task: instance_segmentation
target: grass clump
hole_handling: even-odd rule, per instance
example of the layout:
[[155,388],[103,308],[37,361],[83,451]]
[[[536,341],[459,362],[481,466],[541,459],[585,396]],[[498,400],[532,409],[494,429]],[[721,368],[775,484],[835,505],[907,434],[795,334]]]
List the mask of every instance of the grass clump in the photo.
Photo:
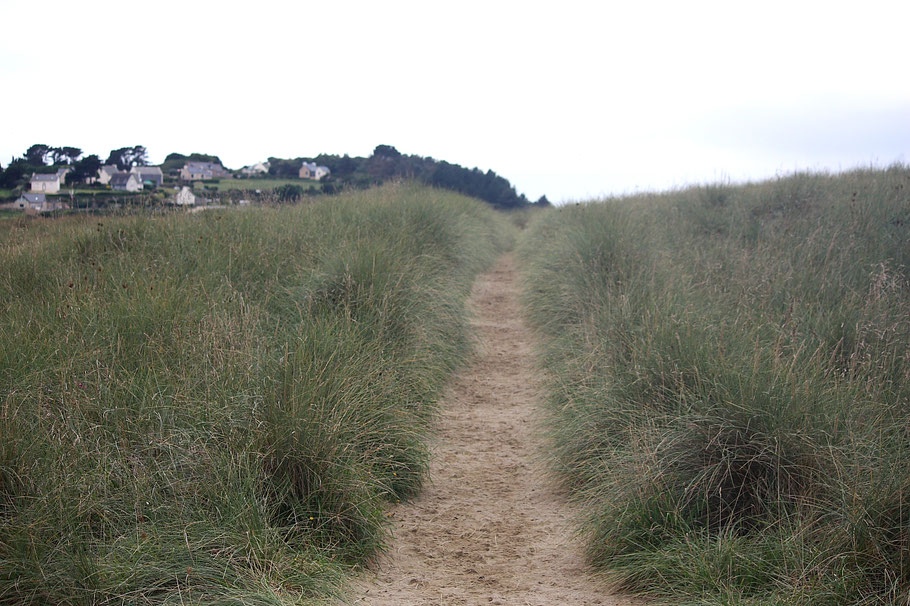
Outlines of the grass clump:
[[841,175],[799,174],[769,182],[740,186],[720,185],[556,209],[534,220],[522,244],[529,314],[545,339],[545,361],[553,376],[549,426],[553,437],[555,470],[584,506],[589,555],[620,587],[667,598],[673,603],[714,604],[904,604],[910,599],[910,551],[908,513],[907,423],[910,418],[910,222],[910,170],[897,166],[884,170],[861,170]]
[[506,244],[499,217],[478,202],[418,186],[398,184],[291,207],[217,210],[194,214],[25,221],[0,225],[0,476],[0,604],[295,604],[337,592],[346,569],[371,557],[386,541],[385,504],[415,493],[426,469],[426,445],[440,389],[470,348],[462,306],[472,280]]

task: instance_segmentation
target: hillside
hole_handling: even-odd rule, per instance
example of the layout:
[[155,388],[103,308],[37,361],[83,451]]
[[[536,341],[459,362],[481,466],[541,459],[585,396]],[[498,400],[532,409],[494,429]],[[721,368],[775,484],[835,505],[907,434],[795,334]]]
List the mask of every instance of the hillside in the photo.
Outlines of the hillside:
[[529,311],[546,344],[547,367],[551,374],[549,420],[553,452],[552,467],[586,510],[584,528],[590,559],[623,589],[666,599],[667,604],[905,604],[910,591],[910,468],[907,464],[907,431],[910,409],[910,168],[898,166],[885,170],[863,170],[836,176],[803,174],[745,186],[714,185],[665,194],[613,199],[549,211],[534,222],[522,246]]
[[384,506],[414,493],[421,484],[428,457],[426,439],[440,390],[469,350],[463,304],[473,279],[507,243],[509,228],[482,202],[408,184],[385,187],[294,207],[214,210],[199,214],[43,221],[7,221],[0,225],[0,380],[5,387],[0,407],[0,603],[17,604],[299,604],[336,591],[342,574],[376,553],[388,538]]

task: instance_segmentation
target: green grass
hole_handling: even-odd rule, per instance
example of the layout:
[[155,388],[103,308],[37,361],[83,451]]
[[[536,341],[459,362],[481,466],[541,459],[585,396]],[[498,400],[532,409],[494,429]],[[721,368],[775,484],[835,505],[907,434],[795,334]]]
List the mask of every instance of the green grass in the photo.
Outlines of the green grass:
[[254,190],[258,189],[264,192],[269,192],[280,186],[287,185],[296,185],[304,188],[305,190],[311,188],[320,189],[321,185],[318,181],[298,179],[271,179],[250,178],[246,179],[221,179],[218,183],[212,184],[217,187],[219,192],[231,190]]
[[470,349],[463,307],[471,281],[508,243],[506,223],[480,202],[414,185],[395,185],[300,205],[187,214],[0,222],[0,380],[4,387],[0,402],[0,604],[301,604],[337,592],[346,571],[377,553],[387,539],[386,504],[415,494],[426,470],[426,440],[442,386]]
[[898,166],[834,176],[805,174],[744,186],[717,185],[551,210],[534,220],[522,244],[529,311],[546,342],[545,359],[552,376],[549,426],[553,439],[553,468],[587,511],[584,526],[591,560],[624,589],[664,598],[671,604],[905,604],[910,596],[910,476],[907,457],[910,408],[910,169]]

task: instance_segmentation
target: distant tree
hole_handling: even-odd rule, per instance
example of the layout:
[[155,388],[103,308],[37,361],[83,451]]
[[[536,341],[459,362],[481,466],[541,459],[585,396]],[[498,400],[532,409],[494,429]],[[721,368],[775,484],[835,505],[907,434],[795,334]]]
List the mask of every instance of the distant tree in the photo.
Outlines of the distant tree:
[[377,145],[373,152],[373,156],[387,157],[396,159],[401,157],[402,154],[394,147],[389,145]]
[[83,153],[81,149],[76,147],[71,147],[65,146],[60,148],[56,148],[58,151],[60,156],[66,160],[68,164],[75,164],[78,159]]
[[287,159],[268,157],[269,167],[269,176],[288,178],[297,178],[299,175],[299,171],[305,158]]
[[113,150],[110,153],[105,164],[110,165],[116,165],[119,170],[127,170],[135,166],[144,166],[148,164],[147,151],[144,146],[139,145],[131,147],[125,147]]
[[535,203],[537,206],[544,207],[552,206],[551,202],[549,201],[545,195],[542,195]]
[[148,159],[148,155],[147,150],[144,146],[138,145],[133,147],[132,154],[131,158],[132,166],[146,166],[149,164]]
[[96,177],[102,165],[102,163],[98,155],[93,154],[75,162],[73,165],[73,169],[67,176],[67,181],[71,183],[83,183],[90,178]]
[[0,177],[0,187],[7,189],[13,189],[22,185],[32,172],[34,167],[28,161],[23,158],[18,158],[11,161]]
[[30,146],[26,152],[24,158],[30,164],[37,166],[41,166],[46,165],[46,159],[51,149],[49,146],[42,144],[35,144]]

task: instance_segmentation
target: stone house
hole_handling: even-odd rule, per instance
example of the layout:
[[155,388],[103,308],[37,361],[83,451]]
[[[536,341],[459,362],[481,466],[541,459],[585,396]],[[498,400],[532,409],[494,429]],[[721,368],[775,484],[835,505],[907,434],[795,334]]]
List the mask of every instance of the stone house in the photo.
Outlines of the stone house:
[[123,172],[115,174],[111,177],[110,182],[112,189],[120,191],[135,192],[143,189],[143,184],[136,174]]
[[13,202],[4,205],[4,207],[22,210],[27,214],[36,214],[44,212],[51,212],[57,210],[62,210],[71,208],[67,203],[60,201],[48,201],[45,194],[41,193],[23,193],[20,197]]
[[160,187],[163,182],[163,174],[159,166],[140,166],[131,168],[130,173],[135,174],[143,185],[147,182],[149,182],[156,187]]
[[32,175],[30,182],[30,189],[32,192],[51,193],[58,193],[60,189],[60,177],[56,174],[38,174],[36,173]]
[[207,180],[217,178],[230,178],[230,174],[224,167],[217,163],[209,162],[187,162],[184,167],[180,170],[180,178],[185,181]]
[[119,168],[115,165],[105,165],[100,168],[98,179],[98,182],[105,185],[109,184],[111,179],[113,175],[124,172],[119,170]]

